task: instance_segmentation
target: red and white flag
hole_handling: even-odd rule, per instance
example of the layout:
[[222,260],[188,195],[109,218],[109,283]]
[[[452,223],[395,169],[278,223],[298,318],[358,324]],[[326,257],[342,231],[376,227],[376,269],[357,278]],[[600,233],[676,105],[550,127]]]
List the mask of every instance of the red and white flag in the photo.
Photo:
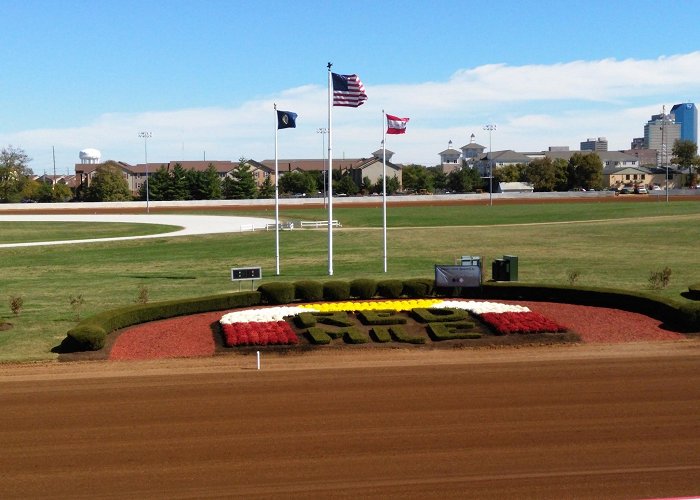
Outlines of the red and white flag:
[[406,128],[409,118],[402,118],[395,116],[387,114],[387,134],[405,134]]

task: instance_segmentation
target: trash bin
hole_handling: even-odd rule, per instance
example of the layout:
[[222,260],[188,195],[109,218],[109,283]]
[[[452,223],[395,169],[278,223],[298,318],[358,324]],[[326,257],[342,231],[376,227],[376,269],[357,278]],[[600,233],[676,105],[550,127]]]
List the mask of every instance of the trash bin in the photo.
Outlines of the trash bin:
[[507,281],[506,262],[504,259],[495,259],[492,263],[492,279],[495,281]]
[[506,281],[518,281],[518,257],[510,255],[504,255],[503,258],[506,267],[505,271],[507,276]]

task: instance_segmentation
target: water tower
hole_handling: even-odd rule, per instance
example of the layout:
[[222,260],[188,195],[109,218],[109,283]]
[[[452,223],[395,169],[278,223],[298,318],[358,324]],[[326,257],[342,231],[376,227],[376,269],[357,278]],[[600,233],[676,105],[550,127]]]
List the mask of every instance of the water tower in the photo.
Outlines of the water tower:
[[101,160],[101,153],[98,149],[88,148],[80,151],[79,156],[82,164],[99,164]]

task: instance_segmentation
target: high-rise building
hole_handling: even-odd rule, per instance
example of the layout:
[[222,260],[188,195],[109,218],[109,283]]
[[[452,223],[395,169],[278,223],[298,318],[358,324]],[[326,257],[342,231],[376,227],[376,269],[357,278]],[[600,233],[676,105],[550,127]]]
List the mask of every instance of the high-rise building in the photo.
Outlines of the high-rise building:
[[581,151],[608,151],[608,142],[606,137],[599,137],[597,138],[588,138],[587,140],[580,143],[580,147]]
[[680,124],[681,128],[680,139],[694,141],[697,145],[698,112],[694,103],[681,103],[673,106],[670,113],[673,115],[676,123]]
[[647,149],[652,149],[656,150],[658,154],[657,165],[662,166],[666,164],[670,158],[674,142],[680,138],[680,124],[676,123],[673,117],[673,115],[662,113],[653,115],[644,128],[644,147]]

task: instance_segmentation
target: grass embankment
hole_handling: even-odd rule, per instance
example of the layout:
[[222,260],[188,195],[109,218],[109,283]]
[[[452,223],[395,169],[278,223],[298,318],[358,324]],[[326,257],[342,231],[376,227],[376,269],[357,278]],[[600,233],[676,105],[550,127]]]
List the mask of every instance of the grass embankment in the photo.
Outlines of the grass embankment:
[[75,240],[137,236],[165,233],[179,230],[181,227],[166,225],[135,223],[119,223],[61,222],[0,222],[0,244],[8,244],[29,242]]
[[[334,278],[379,277],[433,277],[434,264],[451,264],[461,255],[481,255],[485,264],[484,277],[491,278],[490,262],[505,254],[518,256],[520,282],[566,285],[573,270],[580,274],[577,283],[583,286],[602,286],[637,291],[649,288],[649,273],[668,267],[673,271],[668,288],[653,293],[682,301],[689,284],[700,282],[696,248],[700,239],[700,202],[649,203],[624,203],[527,205],[390,207],[388,214],[388,274],[383,273],[381,208],[334,208],[334,218],[340,219],[344,228],[334,231]],[[239,284],[230,282],[230,266],[262,265],[264,280],[328,279],[328,230],[282,231],[280,235],[281,276],[275,277],[275,232],[240,233],[56,246],[0,249],[0,321],[13,323],[12,329],[0,332],[0,362],[52,359],[51,349],[59,344],[76,321],[76,313],[69,300],[81,296],[85,303],[78,311],[82,317],[135,302],[141,289],[146,288],[150,302],[238,290]],[[281,210],[283,219],[324,220],[324,210]],[[8,305],[9,296],[22,296],[24,303],[20,316],[13,316]],[[242,282],[240,288],[250,290],[250,282]],[[240,210],[229,215],[244,215]],[[26,236],[35,231],[29,227]]]

